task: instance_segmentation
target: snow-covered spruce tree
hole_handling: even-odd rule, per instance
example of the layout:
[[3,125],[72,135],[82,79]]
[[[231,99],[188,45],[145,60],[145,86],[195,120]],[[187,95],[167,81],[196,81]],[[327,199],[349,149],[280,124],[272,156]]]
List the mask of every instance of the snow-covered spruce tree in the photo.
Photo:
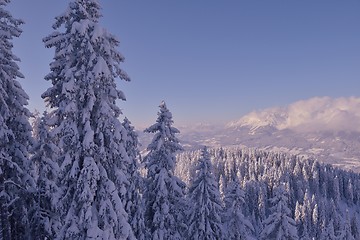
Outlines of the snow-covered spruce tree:
[[335,240],[338,238],[335,235],[334,231],[333,220],[331,219],[328,223],[324,230],[321,232],[319,240]]
[[227,238],[237,240],[250,239],[254,229],[250,221],[244,216],[242,211],[242,207],[244,203],[244,197],[245,193],[241,188],[239,180],[235,174],[232,178],[230,183],[225,192],[225,196],[224,201],[226,210],[225,217],[226,226],[227,232]]
[[141,157],[139,149],[139,145],[138,136],[134,128],[129,120],[125,117],[122,124],[127,134],[126,136],[125,147],[127,153],[130,161],[126,169],[126,172],[129,184],[126,192],[125,190],[124,201],[125,209],[129,216],[129,222],[133,230],[135,237],[139,240],[145,240],[146,235],[146,231],[144,217],[144,211],[143,190],[144,188],[143,179],[139,172]]
[[50,65],[51,72],[44,78],[53,84],[42,96],[50,107],[54,109],[48,122],[52,129],[50,133],[55,140],[60,149],[58,161],[60,169],[59,178],[60,197],[57,204],[62,226],[55,239],[130,239],[134,238],[118,189],[128,182],[123,168],[129,160],[125,148],[124,140],[126,133],[118,118],[121,113],[120,109],[116,106],[116,100],[125,98],[123,93],[116,89],[115,77],[128,81],[128,76],[121,70],[120,65],[124,58],[116,49],[119,44],[118,40],[99,25],[100,13],[100,6],[97,0],[72,0],[64,13],[56,18],[54,26],[55,31],[43,40],[47,48],[55,48],[54,60]]
[[19,26],[23,23],[21,20],[13,18],[10,12],[4,9],[11,0],[0,0],[0,101],[0,230],[0,239],[28,239],[29,224],[28,217],[28,210],[32,203],[32,195],[35,191],[35,182],[29,174],[30,170],[29,151],[33,143],[31,128],[29,121],[30,114],[29,110],[25,107],[28,103],[28,97],[16,79],[23,77],[16,62],[20,60],[12,52],[13,45],[12,42],[13,38],[19,37],[22,31]]
[[338,235],[340,236],[336,237],[339,239],[350,240],[355,240],[355,237],[352,235],[351,224],[349,212],[350,211],[346,210],[345,219],[344,218],[345,222],[344,221],[343,226],[339,234]]
[[49,128],[46,122],[48,118],[48,114],[45,112],[38,123],[34,126],[37,128],[33,130],[37,132],[36,139],[37,141],[32,150],[33,154],[31,158],[32,162],[36,165],[36,173],[37,193],[35,196],[35,203],[30,213],[31,217],[31,235],[32,239],[53,239],[60,228],[60,223],[57,212],[55,211],[59,189],[57,185],[59,167],[56,161],[59,148],[53,143],[52,139],[49,135]]
[[175,152],[182,150],[179,141],[175,135],[180,131],[172,126],[173,122],[171,113],[167,108],[165,102],[161,102],[157,120],[155,124],[144,130],[146,133],[156,133],[152,141],[147,148],[149,152],[144,159],[147,171],[147,176],[145,180],[146,187],[145,200],[146,211],[145,212],[145,223],[150,235],[148,239],[160,240],[177,239],[183,239],[184,228],[187,228],[184,224],[185,210],[186,205],[184,195],[185,184],[178,178],[174,176],[174,172],[176,161]]
[[221,214],[223,210],[221,204],[220,193],[218,188],[218,184],[215,179],[209,153],[208,152],[205,146],[202,151],[201,156],[196,165],[196,175],[191,184],[189,190],[189,202],[190,208],[188,220],[189,222],[187,237],[188,239],[209,240],[213,240],[226,239],[223,229]]
[[260,239],[268,240],[272,239],[281,240],[297,240],[298,238],[296,225],[295,221],[291,217],[291,212],[288,206],[288,199],[284,184],[280,184],[275,190],[275,196],[270,199],[272,206],[270,210],[271,212],[270,216],[264,221],[264,228],[261,234]]

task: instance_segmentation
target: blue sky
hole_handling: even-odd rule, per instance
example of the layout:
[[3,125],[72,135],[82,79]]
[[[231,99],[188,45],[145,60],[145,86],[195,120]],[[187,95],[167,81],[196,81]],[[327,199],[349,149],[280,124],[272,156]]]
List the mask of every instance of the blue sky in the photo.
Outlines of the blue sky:
[[[210,123],[227,122],[238,118],[251,111],[269,107],[286,105],[299,100],[317,96],[343,97],[360,95],[360,1],[354,0],[341,1],[337,0],[305,0],[301,1],[289,0],[271,0],[267,1],[253,0],[199,0],[195,1],[187,0],[104,0],[100,2],[103,8],[102,25],[121,40],[119,50],[125,57],[123,68],[133,80],[129,84],[118,80],[118,88],[124,90],[128,101],[118,103],[125,115],[138,127],[147,126],[155,121],[160,101],[165,100],[174,117],[175,125],[201,122]],[[64,11],[69,1],[61,0],[12,0],[9,9],[15,17],[25,20],[26,24],[22,26],[23,32],[20,38],[14,41],[14,52],[23,61],[19,64],[26,79],[20,82],[30,97],[30,109],[44,109],[44,103],[40,96],[50,85],[43,78],[49,71],[49,66],[55,50],[45,48],[41,39],[51,33],[55,17]]]

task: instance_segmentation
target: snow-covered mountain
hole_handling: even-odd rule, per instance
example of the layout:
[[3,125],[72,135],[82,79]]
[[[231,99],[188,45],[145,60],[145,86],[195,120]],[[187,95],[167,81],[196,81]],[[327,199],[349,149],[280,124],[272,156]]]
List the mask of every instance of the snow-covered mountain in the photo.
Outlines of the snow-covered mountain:
[[[248,114],[237,120],[220,127],[220,126],[209,127],[208,125],[202,125],[189,131],[185,127],[180,128],[182,133],[179,137],[187,149],[197,148],[198,146],[205,145],[215,147],[240,145],[278,151],[282,151],[314,157],[323,162],[330,163],[348,169],[360,172],[360,98],[351,97],[349,98],[338,98],[334,99],[327,97],[318,97],[307,100],[299,101],[284,107],[271,108],[260,111],[255,111]],[[145,146],[147,141],[142,141]],[[143,136],[140,138],[145,140]]]
[[279,130],[290,129],[299,132],[330,131],[360,131],[360,98],[350,97],[352,98],[340,98],[334,99],[327,97],[319,97],[296,102],[286,107],[265,109],[266,110],[252,112],[237,121],[234,121],[228,124],[227,127],[233,128],[250,127],[253,131],[260,127],[269,126],[274,127]]

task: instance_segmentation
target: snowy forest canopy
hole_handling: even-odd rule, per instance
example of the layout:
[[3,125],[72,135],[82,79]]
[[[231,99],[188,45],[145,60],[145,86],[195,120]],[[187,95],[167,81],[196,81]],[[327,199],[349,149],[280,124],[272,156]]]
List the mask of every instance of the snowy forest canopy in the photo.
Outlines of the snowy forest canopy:
[[42,113],[31,125],[29,121],[31,114],[26,106],[29,99],[16,78],[24,78],[17,64],[19,60],[12,52],[12,39],[20,36],[22,21],[14,18],[5,8],[10,0],[0,0],[0,78],[0,239],[34,239],[39,240],[58,239],[244,239],[360,239],[359,219],[360,189],[360,175],[296,156],[253,149],[227,148],[209,149],[205,147],[197,151],[184,152],[177,135],[180,131],[173,126],[173,118],[165,102],[160,102],[157,121],[144,131],[154,136],[144,156],[140,155],[138,138],[133,126],[127,118],[120,122],[121,111],[116,100],[125,100],[124,93],[116,88],[115,79],[131,80],[120,66],[125,59],[116,49],[120,42],[99,24],[100,6],[97,0],[73,0],[63,14],[55,18],[54,31],[43,39],[45,47],[54,49],[55,53],[45,80],[51,82],[51,87],[41,95],[51,111]]
[[[292,225],[297,227],[292,229],[297,232],[297,238],[288,236],[280,239],[359,239],[359,202],[360,198],[359,191],[360,178],[359,174],[347,171],[320,163],[314,160],[284,153],[270,152],[260,150],[232,147],[230,148],[218,148],[209,150],[212,163],[214,167],[213,174],[216,181],[219,185],[219,190],[223,203],[225,213],[230,210],[226,208],[226,200],[231,192],[233,182],[235,177],[242,192],[243,200],[240,208],[245,220],[250,221],[254,229],[250,235],[256,239],[277,239],[275,235],[279,233],[280,226],[275,224],[276,220],[271,217],[278,209],[274,209],[274,200],[277,196],[279,187],[285,190],[281,192],[287,197],[286,206],[289,210],[286,216],[292,219],[288,225],[290,231]],[[175,173],[190,185],[193,180],[195,172],[193,167],[201,156],[201,150],[179,153]],[[277,233],[271,232],[267,233],[270,228]],[[227,227],[227,232],[233,231]],[[276,216],[281,217],[280,211]],[[237,239],[247,239],[245,238],[233,238]]]

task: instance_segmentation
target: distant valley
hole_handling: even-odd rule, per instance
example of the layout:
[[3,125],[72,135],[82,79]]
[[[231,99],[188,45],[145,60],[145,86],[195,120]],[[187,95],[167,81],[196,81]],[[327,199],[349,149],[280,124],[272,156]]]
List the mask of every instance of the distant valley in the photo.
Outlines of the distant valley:
[[[317,159],[322,162],[329,163],[339,167],[357,172],[360,172],[360,98],[343,98],[333,99],[324,97],[322,98],[314,98],[307,100],[297,102],[282,108],[271,108],[260,111],[252,112],[244,116],[240,119],[221,126],[213,126],[205,124],[200,124],[195,127],[181,127],[179,137],[185,149],[196,149],[204,145],[211,147],[228,146],[241,146],[298,154]],[[152,136],[144,133],[139,133],[140,140],[143,150],[151,140]],[[174,125],[176,128],[176,121]]]

